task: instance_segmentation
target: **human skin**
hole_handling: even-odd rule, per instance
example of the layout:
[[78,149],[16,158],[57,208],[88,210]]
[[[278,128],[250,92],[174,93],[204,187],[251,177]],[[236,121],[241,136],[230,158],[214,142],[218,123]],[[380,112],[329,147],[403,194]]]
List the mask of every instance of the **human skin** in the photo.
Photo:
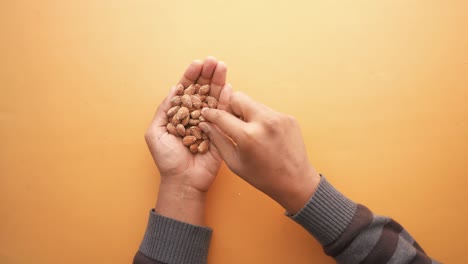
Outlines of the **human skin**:
[[230,111],[204,108],[202,114],[208,122],[201,123],[200,127],[209,137],[211,141],[219,151],[223,159],[231,170],[254,187],[268,195],[286,209],[291,214],[297,213],[309,200],[320,182],[320,176],[310,164],[299,125],[294,117],[277,112],[262,104],[255,101],[245,94],[240,92],[230,93],[229,100]]
[[206,195],[218,172],[222,159],[232,171],[256,188],[272,198],[292,214],[297,213],[308,201],[319,184],[320,176],[310,164],[298,123],[293,117],[275,111],[240,92],[233,93],[230,85],[225,85],[227,69],[225,63],[219,62],[213,57],[208,57],[203,62],[196,60],[189,65],[179,82],[185,87],[194,83],[211,85],[210,95],[219,100],[218,109],[203,109],[202,113],[208,122],[202,122],[199,126],[209,137],[212,143],[209,152],[205,154],[193,154],[181,143],[180,139],[168,133],[166,128],[167,120],[166,112],[171,107],[170,100],[175,94],[174,86],[159,107],[145,135],[146,142],[160,173],[160,182],[157,201],[155,209],[158,214],[195,225],[204,225],[205,205]]
[[[179,138],[168,133],[166,128],[167,120],[166,112],[171,107],[170,100],[175,94],[175,87],[173,87],[168,95],[158,108],[154,117],[145,134],[145,139],[154,161],[160,173],[160,183],[155,210],[158,214],[195,225],[204,225],[205,205],[206,194],[218,173],[221,162],[221,157],[216,147],[212,146],[206,154],[193,154],[184,146]],[[219,108],[224,109],[228,102],[227,94],[223,90],[229,90],[231,86],[225,86],[227,68],[225,62],[219,62],[215,57],[208,57],[203,62],[196,60],[190,64],[179,81],[184,87],[197,83],[201,85],[210,84],[211,88],[210,95],[216,98],[219,102]]]

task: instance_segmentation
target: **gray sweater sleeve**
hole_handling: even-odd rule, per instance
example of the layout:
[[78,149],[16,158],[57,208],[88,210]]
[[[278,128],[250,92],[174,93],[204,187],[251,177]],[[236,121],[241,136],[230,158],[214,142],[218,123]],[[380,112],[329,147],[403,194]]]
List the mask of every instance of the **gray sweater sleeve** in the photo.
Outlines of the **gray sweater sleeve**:
[[[339,263],[351,264],[356,263],[385,263],[392,264],[409,263],[413,264],[438,263],[427,256],[424,251],[407,231],[395,221],[387,217],[374,215],[369,209],[348,199],[337,190],[322,177],[319,186],[310,200],[297,214],[290,217],[303,227],[321,243],[326,254],[332,257]],[[187,263],[193,264],[206,263],[209,245],[212,231],[210,228],[192,225],[162,216],[152,211],[150,215],[145,235],[139,250],[134,259],[134,264]]]
[[199,264],[206,263],[212,231],[209,227],[197,226],[171,219],[158,214],[152,210],[150,214],[146,231],[138,252],[135,256],[133,262],[135,264],[159,264],[163,263],[172,264],[184,264],[188,263]]
[[391,218],[375,215],[367,208],[348,199],[338,191],[322,176],[321,181],[316,191],[308,203],[297,214],[290,217],[302,226],[321,243],[326,254],[332,257],[339,263],[390,263],[439,263],[427,256],[424,251],[406,230]]

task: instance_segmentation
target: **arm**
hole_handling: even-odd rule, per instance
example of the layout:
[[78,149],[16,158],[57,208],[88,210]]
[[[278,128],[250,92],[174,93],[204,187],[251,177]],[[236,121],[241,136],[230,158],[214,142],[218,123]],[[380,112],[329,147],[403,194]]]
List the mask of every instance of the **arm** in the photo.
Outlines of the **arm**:
[[199,126],[207,133],[231,170],[243,179],[273,199],[286,209],[290,217],[301,225],[321,243],[326,253],[340,263],[431,263],[432,261],[406,231],[397,223],[389,218],[374,215],[365,207],[355,203],[344,196],[314,170],[309,162],[298,123],[293,117],[282,114],[254,101],[243,93],[236,92],[230,96],[231,113],[214,109],[203,109],[202,114],[210,123],[203,123]]
[[[170,101],[177,91],[173,88],[168,96],[159,107],[145,135],[147,144],[160,174],[160,182],[157,202],[154,210],[151,210],[144,238],[134,258],[134,264],[185,263],[206,263],[212,230],[204,225],[205,205],[206,193],[214,180],[221,163],[221,159],[217,150],[213,146],[207,153],[194,155],[182,143],[181,139],[167,132],[166,125],[168,119],[166,113],[171,106]],[[209,56],[204,62],[194,61],[186,70],[179,83],[186,87],[194,83],[202,85],[207,84],[211,86],[210,95],[219,99],[219,107],[223,108],[225,100],[221,96],[224,86],[226,75],[226,65]]]
[[137,253],[134,259],[134,263],[141,264],[180,263],[206,263],[212,230],[208,227],[204,227],[205,193],[189,188],[178,186],[168,186],[161,184],[159,190],[157,203],[155,209],[151,210],[146,231],[143,240]]
[[430,259],[424,251],[407,231],[399,224],[391,218],[375,215],[367,208],[350,200],[337,190],[322,176],[319,186],[309,201],[296,215],[288,215],[302,226],[320,242],[326,254],[332,257],[339,263],[438,263]]

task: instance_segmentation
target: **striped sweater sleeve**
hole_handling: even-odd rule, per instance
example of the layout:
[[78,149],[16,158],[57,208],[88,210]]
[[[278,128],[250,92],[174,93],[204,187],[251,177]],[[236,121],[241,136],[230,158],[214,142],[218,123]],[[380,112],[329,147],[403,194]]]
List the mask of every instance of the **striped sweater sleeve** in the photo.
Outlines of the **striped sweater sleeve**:
[[194,264],[206,264],[207,260],[209,246],[213,229],[202,226],[197,226],[163,216],[152,210],[150,213],[145,235],[138,251],[133,260],[133,264],[185,264],[189,263]]
[[320,242],[326,254],[334,258],[336,262],[349,264],[356,263],[396,263],[424,264],[439,263],[430,258],[407,231],[399,224],[391,218],[375,215],[367,208],[348,199],[337,190],[322,176],[320,184],[309,202],[297,214],[290,217],[302,226]]

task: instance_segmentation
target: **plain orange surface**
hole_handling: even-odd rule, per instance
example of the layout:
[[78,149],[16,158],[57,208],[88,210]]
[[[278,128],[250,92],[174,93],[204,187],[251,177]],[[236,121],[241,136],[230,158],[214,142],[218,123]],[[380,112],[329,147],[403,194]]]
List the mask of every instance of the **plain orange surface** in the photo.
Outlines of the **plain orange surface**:
[[[433,1],[422,0],[346,1],[129,1],[64,1],[54,0],[31,1],[16,0],[0,2],[0,263],[130,263],[143,235],[149,210],[155,203],[158,175],[144,141],[143,134],[157,106],[193,59],[214,55],[228,63],[228,79],[233,87],[276,109],[296,116],[302,127],[311,162],[336,186],[351,198],[366,205],[379,214],[390,215],[406,227],[430,255],[446,263],[467,263],[468,227],[467,185],[468,113],[466,102],[468,95],[468,2],[463,0]],[[283,215],[284,210],[223,167],[209,195],[207,221],[214,231],[208,263],[332,263],[312,237]]]

